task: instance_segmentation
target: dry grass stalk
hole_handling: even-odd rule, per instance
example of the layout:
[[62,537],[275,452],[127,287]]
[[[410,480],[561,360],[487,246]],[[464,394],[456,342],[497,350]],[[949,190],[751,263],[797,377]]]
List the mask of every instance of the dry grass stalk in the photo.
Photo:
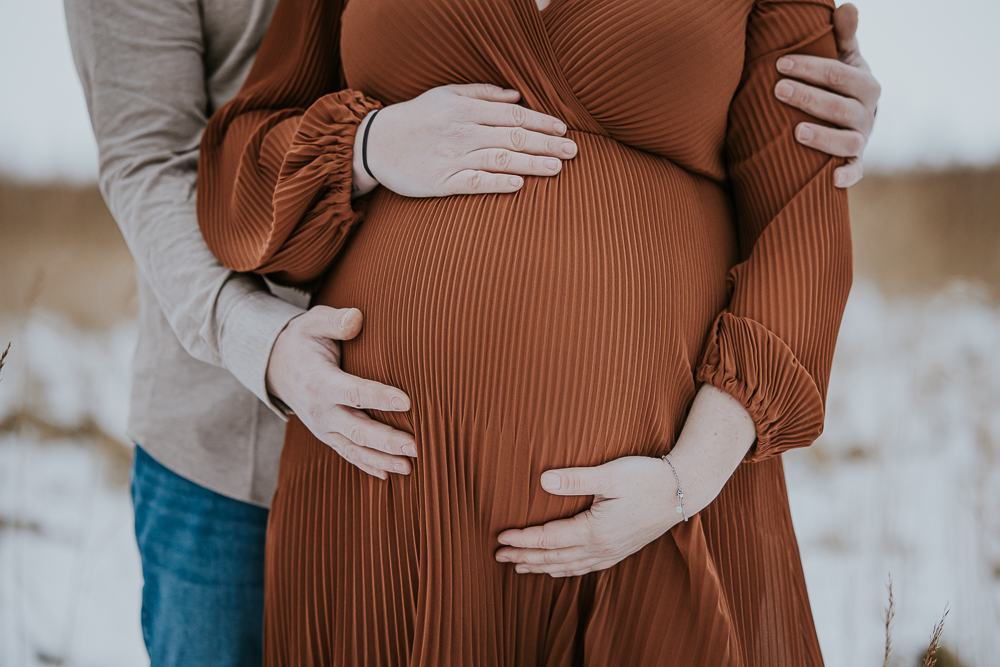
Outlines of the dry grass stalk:
[[6,348],[2,354],[0,354],[0,371],[2,371],[4,361],[6,358],[9,352],[10,348],[10,344],[9,342]]
[[923,657],[920,667],[934,667],[937,662],[936,656],[941,647],[940,643],[945,620],[950,610],[946,605],[942,618],[935,626],[929,646]]
[[883,667],[889,667],[890,662],[891,644],[891,624],[895,614],[891,574],[887,586],[889,599],[885,617],[885,651]]

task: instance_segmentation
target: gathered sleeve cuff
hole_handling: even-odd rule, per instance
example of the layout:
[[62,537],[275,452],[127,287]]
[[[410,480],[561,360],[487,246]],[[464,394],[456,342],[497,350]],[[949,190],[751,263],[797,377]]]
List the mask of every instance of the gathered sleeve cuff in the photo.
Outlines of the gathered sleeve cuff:
[[746,458],[750,461],[756,461],[795,447],[809,446],[823,430],[824,410],[823,399],[811,375],[797,359],[791,349],[776,335],[757,322],[725,312],[719,315],[712,327],[696,376],[697,382],[709,384],[732,395],[746,408],[755,423],[757,438]]
[[[234,270],[266,274],[276,282],[288,285],[307,285],[324,274],[351,232],[364,218],[367,199],[352,200],[353,145],[358,126],[368,113],[382,105],[353,90],[343,90],[321,97],[303,113],[279,112],[260,117],[242,117],[234,122],[228,132],[239,134],[243,128],[250,129],[237,159],[219,159],[219,170],[225,173],[227,163],[232,165],[233,177],[231,181],[222,174],[221,184],[231,188],[228,198],[204,196],[199,200],[205,206],[199,219],[207,242],[222,264]],[[204,177],[213,165],[209,164],[200,169]],[[200,194],[218,192],[207,187]],[[214,214],[204,210],[213,203]]]

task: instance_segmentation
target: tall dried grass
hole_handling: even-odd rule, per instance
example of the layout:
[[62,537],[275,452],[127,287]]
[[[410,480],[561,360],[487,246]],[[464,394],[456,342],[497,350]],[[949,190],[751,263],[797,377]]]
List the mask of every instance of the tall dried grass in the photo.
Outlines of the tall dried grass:
[[[947,605],[941,619],[935,626],[932,634],[930,644],[921,657],[919,667],[935,667],[938,663],[939,656],[943,658],[942,667],[961,667],[956,657],[941,646],[941,641],[945,620],[950,610]],[[890,667],[891,649],[891,625],[895,615],[895,608],[891,575],[887,584],[888,596],[888,603],[885,616],[885,651],[883,667]]]
[[4,362],[9,352],[11,344],[9,342],[7,346],[2,354],[0,354],[0,372],[2,372]]
[[888,593],[888,605],[886,609],[885,624],[885,651],[883,667],[889,667],[889,663],[891,651],[891,624],[895,614],[894,601],[891,574],[887,585]]
[[930,644],[922,659],[920,667],[935,667],[938,661],[937,657],[941,647],[941,637],[943,633],[944,623],[950,609],[946,605],[942,618],[935,626],[932,635]]

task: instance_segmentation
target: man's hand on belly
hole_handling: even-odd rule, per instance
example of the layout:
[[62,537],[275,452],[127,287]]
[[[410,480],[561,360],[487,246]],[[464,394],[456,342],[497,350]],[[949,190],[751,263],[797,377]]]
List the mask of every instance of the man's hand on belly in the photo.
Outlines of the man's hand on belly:
[[363,410],[370,409],[388,412],[404,412],[410,410],[410,400],[401,390],[345,373],[340,367],[341,352],[339,341],[352,339],[361,331],[363,318],[359,310],[317,306],[291,320],[275,342],[267,368],[267,387],[269,392],[287,405],[317,438],[332,448],[346,460],[371,475],[386,479],[388,472],[409,474],[412,468],[407,457],[416,457],[413,436],[371,419]]
[[[554,577],[577,576],[611,567],[656,539],[684,519],[678,508],[677,483],[669,464],[658,458],[629,455],[599,466],[546,471],[541,477],[541,485],[549,493],[567,496],[595,496],[589,509],[571,518],[552,521],[543,525],[504,531],[497,537],[503,547],[496,552],[497,561],[514,563],[517,573],[544,573]],[[677,443],[670,453],[684,492],[684,508],[688,516],[694,515],[716,498],[755,440],[756,428],[748,412],[734,397],[710,385],[703,385],[696,397]]]

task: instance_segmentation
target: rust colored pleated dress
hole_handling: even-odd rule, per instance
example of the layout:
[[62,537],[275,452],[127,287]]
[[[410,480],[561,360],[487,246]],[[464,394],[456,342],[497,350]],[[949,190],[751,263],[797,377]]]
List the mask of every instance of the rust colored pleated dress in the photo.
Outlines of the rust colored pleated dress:
[[[835,56],[829,0],[555,0],[541,13],[532,0],[281,0],[250,77],[236,99],[213,116],[202,144],[198,213],[206,239],[224,265],[294,284],[320,285],[313,302],[364,311],[365,330],[342,348],[346,371],[401,388],[413,399],[409,413],[372,416],[414,434],[419,455],[411,475],[378,480],[349,465],[293,418],[288,429],[267,537],[266,665],[420,666],[817,666],[822,664],[788,506],[780,452],[811,443],[821,431],[828,372],[852,273],[846,196],[832,186],[837,160],[795,144],[792,128],[807,117],[775,101],[776,58],[790,52]],[[499,532],[576,514],[591,500],[551,496],[540,489],[538,476],[549,468],[595,465],[626,455],[659,456],[672,447],[698,386],[706,381],[739,398],[756,422],[758,439],[721,494],[708,508],[610,569],[573,579],[521,574],[494,560]],[[407,100],[441,84],[478,82],[516,88],[526,106],[564,118],[580,151],[555,178],[528,177],[518,194],[408,199],[383,189],[351,202],[351,153],[358,121],[371,109]]]

